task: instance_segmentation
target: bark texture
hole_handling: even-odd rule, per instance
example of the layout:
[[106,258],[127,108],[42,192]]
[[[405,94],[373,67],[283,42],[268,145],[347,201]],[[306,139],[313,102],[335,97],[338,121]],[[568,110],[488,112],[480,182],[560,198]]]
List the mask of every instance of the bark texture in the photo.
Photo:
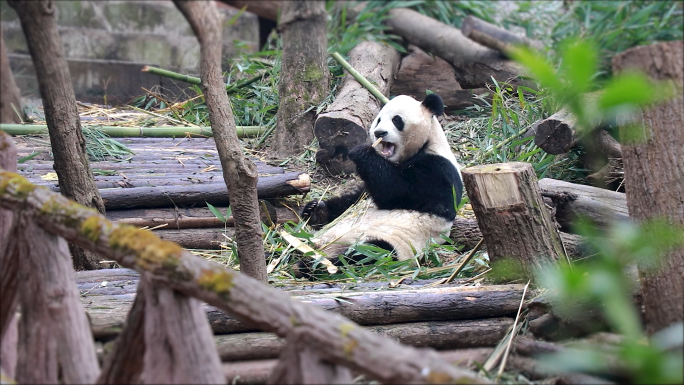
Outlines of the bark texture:
[[524,36],[517,35],[497,26],[469,14],[463,21],[461,25],[461,31],[463,35],[483,45],[505,54],[509,51],[511,47],[518,45],[529,46],[539,49],[543,49],[543,45],[541,42],[532,40]]
[[14,80],[11,70],[6,52],[2,30],[0,30],[0,123],[22,123],[22,110],[20,92]]
[[97,380],[97,384],[135,384],[140,382],[140,376],[142,372],[145,349],[145,304],[144,285],[139,285],[134,303],[127,316],[126,321],[121,333],[117,338],[114,344],[114,347],[105,360],[102,370]]
[[587,185],[582,185],[554,179],[544,178],[539,181],[539,187],[544,198],[550,200],[551,205],[555,210],[555,218],[560,226],[562,231],[573,232],[576,221],[581,217],[588,219],[597,229],[606,230],[613,224],[617,222],[624,222],[629,220],[629,214],[625,194]]
[[[613,71],[618,73],[633,69],[645,71],[652,79],[673,81],[677,92],[674,98],[640,112],[636,118],[639,128],[621,127],[625,174],[625,187],[630,217],[640,221],[659,218],[667,220],[675,226],[684,226],[684,132],[684,115],[682,91],[684,86],[683,41],[676,41],[632,48],[612,58]],[[654,272],[641,265],[639,270],[645,311],[647,332],[652,333],[684,319],[684,246],[665,255],[658,265],[658,271]],[[626,130],[639,130],[641,140],[625,142]]]
[[[16,238],[18,235],[18,229],[14,228],[14,214],[11,210],[0,208],[0,293],[3,293],[0,297],[0,337],[4,343],[5,334],[9,327],[17,307],[17,297],[19,260],[17,254],[16,245]],[[17,165],[17,149],[11,137],[3,131],[0,131],[0,169],[12,172],[16,171]],[[9,242],[14,238],[15,242]]]
[[513,85],[533,85],[517,78],[524,72],[520,66],[503,58],[498,52],[485,47],[465,37],[459,30],[412,10],[404,8],[396,8],[389,11],[390,16],[386,22],[395,33],[406,38],[409,42],[447,61],[453,66],[459,84],[466,89],[485,87],[486,84],[491,84],[491,76],[499,82],[507,82]]
[[477,166],[467,168],[462,171],[465,186],[478,222],[479,227],[483,234],[490,259],[494,262],[506,259],[511,262],[527,277],[532,277],[535,269],[543,266],[548,263],[557,261],[565,257],[562,241],[542,198],[534,171],[529,163],[514,162],[510,163]]
[[22,383],[56,383],[58,365],[64,382],[72,384],[91,384],[97,379],[99,368],[88,320],[79,299],[79,294],[74,284],[73,269],[67,243],[60,237],[50,234],[36,225],[34,220],[20,213],[18,221],[21,229],[18,238],[19,256],[22,262],[19,270],[21,314],[20,323],[20,340],[17,370],[17,382]]
[[[377,115],[382,107],[382,103],[350,75],[346,73],[340,85],[340,90],[332,104],[316,119],[314,130],[320,148],[316,154],[316,161],[332,174],[349,173],[355,172],[355,165],[348,157],[348,152],[357,145],[368,141],[368,130],[372,121]],[[399,68],[401,58],[399,52],[393,48],[383,44],[367,41],[359,44],[349,53],[350,65],[372,83],[383,95],[388,96],[396,74]]]
[[282,37],[282,66],[279,84],[280,99],[275,132],[275,150],[280,159],[302,153],[314,138],[315,108],[305,113],[310,107],[319,105],[329,92],[329,73],[327,65],[327,36],[325,3],[317,1],[294,0],[282,2],[278,28]]
[[[81,130],[80,121],[66,59],[58,32],[54,13],[56,8],[52,0],[30,1],[20,1],[12,0],[7,3],[17,11],[35,68],[49,133],[52,150],[55,158],[54,167],[58,177],[63,195],[83,205],[97,209],[101,214],[106,211],[89,166],[89,162],[85,149],[85,139]],[[99,258],[95,254],[70,245],[75,269],[99,269]]]
[[204,315],[199,301],[164,286],[149,282],[144,273],[141,281],[142,293],[145,297],[144,322],[145,348],[141,378],[143,383],[154,384],[168,383],[185,384],[193,383],[202,384],[225,384],[221,370],[220,361],[213,340],[211,331]]
[[236,224],[236,241],[238,248],[238,255],[243,273],[262,282],[267,282],[266,264],[263,252],[262,229],[259,214],[257,194],[258,171],[254,163],[244,156],[237,136],[234,118],[223,81],[221,69],[222,33],[220,15],[213,1],[207,3],[177,0],[175,4],[188,21],[200,43],[200,76],[202,80],[201,88],[205,97],[214,138],[221,162],[223,174]]
[[146,272],[151,280],[217,307],[262,330],[286,337],[296,327],[304,330],[302,338],[325,360],[332,363],[343,363],[353,370],[357,370],[383,382],[438,382],[482,383],[488,381],[472,372],[448,365],[432,350],[410,348],[369,332],[342,316],[290,299],[287,294],[271,289],[251,277],[182,250],[178,245],[161,240],[149,231],[111,223],[105,217],[48,190],[36,187],[17,174],[0,171],[0,207],[23,211],[35,218],[36,223],[51,232],[116,261],[123,266]]

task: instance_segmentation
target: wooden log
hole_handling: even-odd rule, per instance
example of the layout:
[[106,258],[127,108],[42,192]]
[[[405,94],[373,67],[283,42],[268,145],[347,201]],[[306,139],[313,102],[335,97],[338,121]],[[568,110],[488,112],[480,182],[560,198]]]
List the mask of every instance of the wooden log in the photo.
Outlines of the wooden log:
[[[457,217],[454,222],[454,226],[451,231],[450,238],[460,245],[464,245],[466,250],[472,249],[479,241],[483,237],[476,220]],[[563,232],[559,232],[564,247],[568,257],[574,260],[584,258],[588,256],[588,251],[584,245],[583,238],[577,235]]]
[[490,84],[492,76],[499,82],[506,82],[515,86],[519,85],[534,86],[531,82],[518,79],[519,75],[525,74],[522,67],[513,62],[506,60],[496,51],[482,46],[465,37],[459,30],[412,10],[404,8],[396,8],[389,11],[390,16],[386,22],[395,33],[405,38],[412,44],[447,61],[454,69],[457,81],[464,88],[469,89],[480,88]]
[[192,249],[218,250],[222,249],[221,244],[225,244],[234,238],[235,232],[233,226],[225,229],[196,229],[170,230],[162,229],[152,231],[163,240],[174,242],[184,248]]
[[[507,330],[512,324],[512,318],[489,318],[478,320],[415,322],[365,327],[370,331],[388,336],[403,344],[416,347],[429,347],[439,350],[445,350],[487,346],[495,346],[504,336]],[[277,358],[285,345],[285,340],[269,333],[237,333],[239,334],[221,335],[215,336],[215,340],[220,357],[223,362]]]
[[[203,185],[158,187],[147,187],[120,189],[107,189],[100,192],[108,210],[112,209],[167,207],[198,204],[203,206],[207,203],[214,205],[229,204],[225,185],[215,184],[201,184]],[[275,175],[258,179],[257,190],[259,199],[266,199],[305,193],[310,190],[310,179],[307,173],[294,172],[281,175]]]
[[561,230],[568,232],[574,232],[574,224],[579,217],[587,218],[599,229],[606,229],[612,224],[618,222],[624,222],[629,220],[629,216],[625,194],[591,186],[575,184],[568,182],[546,178],[539,180],[539,185],[543,197],[549,198],[556,210],[556,220],[561,226]]
[[[412,322],[442,321],[514,316],[516,314],[522,293],[522,285],[499,285],[480,287],[455,287],[411,289],[403,289],[388,291],[366,291],[322,294],[292,295],[298,301],[342,315],[361,325],[381,325]],[[101,330],[110,330],[121,327],[134,298],[134,294],[105,296],[96,295],[82,297],[94,328]],[[244,323],[211,306],[206,306],[206,313],[215,334],[225,334],[258,331],[258,325]],[[386,307],[388,303],[393,303],[391,310]],[[344,296],[344,302],[337,299]]]
[[[177,174],[184,173],[197,173],[201,175],[202,171],[213,165],[220,172],[221,168],[220,164],[214,161],[204,162],[199,161],[197,162],[188,161],[183,164],[179,162],[169,163],[172,161],[138,162],[131,160],[131,162],[94,162],[90,165],[92,169],[108,170],[113,170],[125,173],[126,172],[141,174],[156,172],[160,173],[164,172]],[[39,160],[32,160],[18,166],[19,171],[32,170],[48,170],[53,171],[53,163],[48,160],[43,161]],[[257,165],[258,174],[283,174],[284,172],[282,168],[270,166],[263,163]]]
[[409,46],[410,54],[403,58],[396,76],[396,80],[392,83],[390,92],[395,95],[408,95],[418,100],[425,99],[426,89],[438,94],[443,98],[445,106],[445,112],[472,106],[476,104],[483,105],[485,104],[472,96],[477,95],[492,93],[488,89],[482,88],[471,90],[462,90],[454,75],[451,65],[439,57],[429,55],[416,46]]
[[[349,151],[357,145],[368,141],[368,128],[381,109],[382,103],[352,76],[346,73],[341,83],[339,91],[333,103],[329,105],[323,113],[319,114],[315,122],[314,133],[319,142],[319,149],[316,154],[316,160],[332,174],[347,173],[352,173],[356,170],[354,164],[347,156]],[[366,41],[357,45],[349,54],[351,66],[372,83],[384,96],[388,95],[401,61],[400,54],[393,47],[375,42]]]
[[278,14],[282,2],[278,0],[266,0],[257,2],[248,0],[220,0],[221,3],[231,6],[237,9],[241,9],[245,6],[247,11],[272,21],[278,21]]
[[17,236],[21,263],[19,272],[21,313],[19,336],[20,341],[17,368],[17,380],[21,383],[57,383],[58,367],[65,383],[93,383],[98,376],[99,368],[87,318],[82,305],[79,300],[79,294],[73,282],[74,273],[67,243],[60,237],[50,234],[36,225],[35,221],[22,214],[18,218],[20,232]]
[[15,313],[10,322],[0,342],[0,374],[10,379],[14,379],[16,374],[17,355],[18,351],[17,347],[18,343],[18,313]]
[[[443,381],[467,383],[489,382],[472,372],[452,366],[440,359],[434,351],[403,346],[390,339],[371,333],[344,317],[292,299],[285,293],[279,292],[246,275],[182,250],[178,245],[161,240],[150,232],[112,223],[103,216],[86,207],[74,203],[65,198],[46,189],[36,188],[19,175],[0,171],[0,208],[21,210],[35,218],[36,223],[54,233],[115,261],[124,266],[146,272],[153,281],[216,306],[261,330],[277,333],[281,337],[286,336],[296,328],[309,332],[301,337],[327,361],[334,363],[342,363],[381,382],[412,382]],[[499,312],[499,308],[487,311]],[[519,297],[512,300],[518,303]]]
[[[112,210],[107,213],[107,218],[117,223],[128,224],[138,227],[154,227],[167,224],[163,229],[215,228],[221,228],[234,225],[234,220],[232,216],[228,217],[225,224],[211,212],[207,207],[202,208],[151,209]],[[265,212],[262,205],[260,206],[261,220],[267,223],[271,222],[281,224],[290,221],[297,223],[299,220],[295,212],[285,207],[274,207],[265,201],[261,201],[269,208]],[[215,208],[224,215],[229,208],[220,206]]]
[[148,282],[144,274],[141,281],[142,293],[145,297],[144,306],[144,331],[145,347],[142,372],[140,378],[143,383],[178,383],[223,384],[224,380],[217,351],[214,349],[211,330],[202,311],[201,304],[198,300],[152,282]]
[[505,55],[510,52],[510,49],[515,46],[526,46],[541,50],[543,46],[541,42],[530,39],[524,36],[520,36],[512,33],[504,29],[483,20],[472,15],[468,15],[463,21],[461,25],[461,31],[463,35],[489,48],[494,49]]
[[[635,221],[665,220],[673,227],[684,228],[684,222],[684,114],[682,109],[684,81],[683,69],[684,42],[680,40],[631,48],[612,58],[612,69],[616,73],[638,70],[646,72],[652,80],[669,82],[674,92],[671,98],[658,104],[637,111],[632,122],[621,122],[620,134],[624,142],[625,190],[630,215]],[[639,260],[639,267],[645,310],[645,323],[647,332],[651,334],[684,320],[684,245],[679,244],[658,256],[652,255],[653,261]]]
[[462,170],[464,182],[486,244],[489,257],[492,262],[507,261],[524,276],[532,278],[535,269],[565,258],[562,241],[542,198],[534,171],[529,163],[514,162],[470,167]]
[[142,372],[146,342],[144,330],[145,320],[145,295],[141,294],[144,287],[141,285],[138,289],[138,294],[126,318],[126,321],[121,333],[117,337],[111,352],[107,355],[101,372],[97,380],[97,384],[134,384],[140,382],[140,376]]
[[[537,360],[528,357],[511,354],[508,358],[506,369],[518,372],[530,379],[539,380],[555,378],[558,384],[610,384],[614,383],[601,378],[579,373],[560,373],[550,371]],[[242,361],[224,363],[222,367],[228,383],[235,384],[266,384],[271,373],[279,362],[274,359]],[[493,354],[494,348],[470,348],[438,352],[440,358],[455,365],[475,370],[480,367]],[[354,376],[359,373],[351,372]]]

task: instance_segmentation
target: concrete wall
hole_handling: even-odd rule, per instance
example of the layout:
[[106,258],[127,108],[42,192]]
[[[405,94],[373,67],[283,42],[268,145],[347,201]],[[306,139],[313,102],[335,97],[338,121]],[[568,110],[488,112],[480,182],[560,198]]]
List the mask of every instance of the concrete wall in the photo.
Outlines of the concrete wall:
[[[188,74],[197,74],[199,65],[199,45],[188,23],[170,0],[133,1],[129,0],[111,0],[107,1],[54,1],[57,7],[56,18],[78,100],[101,103],[106,85],[109,102],[118,103],[132,95],[138,96],[142,94],[141,86],[147,87],[162,83],[159,78],[148,74],[141,76],[137,73],[143,65],[151,65]],[[23,94],[36,94],[37,88],[27,47],[17,15],[5,0],[0,2],[0,20],[11,65]],[[224,22],[223,68],[227,69],[228,60],[236,55],[238,49],[235,42],[240,42],[241,49],[248,51],[258,51],[259,34],[257,16],[245,12],[231,24]],[[217,3],[226,21],[231,20],[239,11]]]

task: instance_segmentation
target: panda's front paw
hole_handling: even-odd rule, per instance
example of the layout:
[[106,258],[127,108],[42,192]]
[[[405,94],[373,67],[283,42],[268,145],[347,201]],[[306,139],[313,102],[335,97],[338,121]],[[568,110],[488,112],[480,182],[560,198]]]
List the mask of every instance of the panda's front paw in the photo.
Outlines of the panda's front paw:
[[314,200],[307,203],[302,210],[301,215],[302,220],[308,220],[308,224],[313,227],[316,228],[326,224],[329,222],[328,214],[328,210],[326,205],[324,201]]
[[372,146],[368,144],[360,144],[356,146],[349,152],[349,158],[353,161],[355,161],[359,159],[365,155],[374,152],[374,150]]

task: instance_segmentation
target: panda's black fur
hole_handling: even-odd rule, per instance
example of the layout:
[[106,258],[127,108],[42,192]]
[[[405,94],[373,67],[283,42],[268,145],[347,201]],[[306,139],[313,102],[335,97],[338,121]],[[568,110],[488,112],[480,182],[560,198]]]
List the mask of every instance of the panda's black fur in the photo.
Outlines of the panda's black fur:
[[[352,205],[357,202],[364,192],[368,193],[378,210],[409,210],[442,218],[452,223],[456,215],[455,205],[460,203],[463,187],[455,162],[437,154],[426,151],[432,143],[428,139],[416,153],[398,162],[390,161],[369,144],[358,145],[349,152],[349,158],[356,164],[356,171],[363,181],[363,185],[351,193],[323,201],[314,200],[306,205],[302,211],[302,219],[309,219],[309,224],[316,228],[332,221],[343,213]],[[426,109],[434,116],[442,115],[444,110],[442,99],[437,94],[429,94],[420,105]],[[364,241],[390,251],[395,247],[383,239],[371,239]],[[398,114],[391,118],[392,123],[397,131],[403,131],[405,122]],[[310,271],[304,262],[300,262],[295,269],[296,276],[309,275]],[[376,130],[372,139],[386,136],[388,131]],[[349,257],[356,262],[365,256],[358,255]],[[379,115],[372,127],[379,127],[381,120]],[[339,265],[338,258],[331,258],[334,264]]]

